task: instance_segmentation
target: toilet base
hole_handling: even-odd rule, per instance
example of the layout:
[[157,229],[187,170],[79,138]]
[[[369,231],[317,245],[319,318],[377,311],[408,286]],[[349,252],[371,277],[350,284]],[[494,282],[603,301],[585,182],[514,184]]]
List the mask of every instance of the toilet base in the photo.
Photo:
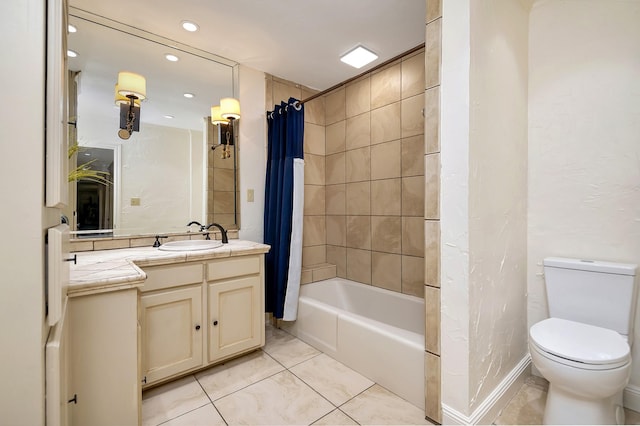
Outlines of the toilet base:
[[622,407],[622,399],[623,395],[622,391],[611,397],[601,400],[585,399],[569,393],[558,387],[550,383],[543,420],[543,424],[547,425],[552,424],[581,424],[585,425],[590,424],[614,424],[623,425],[625,421],[624,411]]

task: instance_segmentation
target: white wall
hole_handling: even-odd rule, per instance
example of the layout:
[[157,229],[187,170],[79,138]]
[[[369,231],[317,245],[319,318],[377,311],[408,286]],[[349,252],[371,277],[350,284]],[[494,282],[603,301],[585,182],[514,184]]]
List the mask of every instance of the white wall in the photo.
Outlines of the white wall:
[[441,310],[442,374],[442,399],[445,422],[490,421],[500,407],[496,400],[483,404],[523,359],[527,359],[526,329],[526,227],[527,99],[527,29],[528,9],[522,3],[509,0],[461,1],[443,2],[441,114],[442,125],[441,216],[442,291]]
[[470,371],[470,409],[475,410],[528,353],[526,319],[527,171],[527,73],[528,9],[511,0],[486,0],[471,2],[471,54],[469,172],[469,234],[470,255],[469,259]]
[[[240,238],[259,242],[264,242],[263,231],[264,200],[266,165],[266,146],[267,142],[266,127],[265,74],[245,66],[240,66],[239,73],[239,98],[242,114],[240,121],[240,129],[238,147],[239,151],[240,173],[239,183],[240,187],[241,213],[240,230],[239,234]],[[247,192],[250,188],[254,191],[254,202],[247,201]]]
[[[205,170],[202,166],[205,142],[202,132],[154,125],[145,124],[139,133],[135,133],[129,140],[121,144],[120,191],[120,222],[115,224],[115,230],[120,234],[187,231],[186,224],[193,219],[203,223],[202,204],[205,197],[205,190],[203,186],[203,174]],[[140,206],[131,206],[131,198],[140,198]]]
[[[86,146],[113,149],[116,160],[114,167],[114,224],[114,234],[119,235],[176,232],[185,232],[187,223],[193,219],[203,223],[207,222],[204,213],[206,198],[206,169],[204,165],[208,154],[204,132],[142,123],[140,132],[134,132],[129,140],[123,140],[118,137],[114,117],[96,116],[80,102],[78,114],[78,141],[80,146]],[[131,197],[141,198],[141,206],[131,206]]]
[[470,0],[456,1],[443,1],[442,43],[441,106],[441,281],[441,403],[465,415],[469,415],[469,290],[469,163],[470,29]]
[[[541,262],[545,256],[560,256],[640,263],[640,2],[632,0],[556,0],[535,3],[530,17],[529,68],[529,129],[528,320],[529,326],[548,316]],[[636,320],[631,385],[640,385],[640,325]]]
[[44,208],[44,36],[45,2],[41,0],[6,0],[0,3],[0,37],[4,39],[3,51],[7,58],[0,67],[0,80],[6,83],[3,90],[7,102],[3,102],[0,123],[2,138],[0,145],[0,192],[3,206],[0,210],[0,221],[3,225],[2,240],[0,247],[0,284],[2,291],[0,302],[0,423],[15,425],[44,425],[44,345],[48,331],[45,321],[44,304],[44,241],[45,229],[60,222],[60,210]]

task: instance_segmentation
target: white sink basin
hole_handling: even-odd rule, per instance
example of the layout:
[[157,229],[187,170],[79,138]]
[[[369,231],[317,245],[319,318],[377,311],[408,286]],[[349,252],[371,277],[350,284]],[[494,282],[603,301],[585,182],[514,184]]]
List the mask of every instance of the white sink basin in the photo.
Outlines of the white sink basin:
[[202,250],[213,249],[222,246],[222,242],[215,240],[186,240],[182,241],[174,241],[165,243],[160,246],[158,250],[167,251],[187,251]]

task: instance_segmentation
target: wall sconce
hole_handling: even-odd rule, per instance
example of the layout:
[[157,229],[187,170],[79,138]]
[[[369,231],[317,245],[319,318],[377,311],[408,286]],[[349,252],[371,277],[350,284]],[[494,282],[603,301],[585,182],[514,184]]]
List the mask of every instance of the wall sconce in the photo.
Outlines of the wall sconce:
[[[120,105],[124,104],[129,105],[130,103],[130,99],[124,96],[119,93],[119,86],[116,82],[115,87],[114,101],[116,106],[120,107]],[[140,99],[134,99],[134,102],[135,106],[140,107],[140,103],[141,103]]]
[[134,131],[139,131],[140,121],[140,102],[146,98],[146,81],[144,77],[138,74],[130,72],[123,71],[118,73],[118,82],[116,85],[116,97],[115,102],[120,105],[120,129],[117,134],[121,139],[128,140]]
[[238,100],[233,98],[221,98],[219,106],[213,106],[211,109],[211,120],[212,124],[220,126],[221,133],[224,137],[222,159],[230,158],[231,154],[229,146],[234,145],[234,121],[240,118],[240,105]]

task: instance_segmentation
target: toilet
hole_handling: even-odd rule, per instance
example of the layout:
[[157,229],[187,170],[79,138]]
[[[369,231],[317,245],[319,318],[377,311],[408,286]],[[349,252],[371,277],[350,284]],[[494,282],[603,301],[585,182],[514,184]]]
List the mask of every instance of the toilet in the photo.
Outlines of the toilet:
[[624,424],[624,412],[622,406],[622,395],[631,375],[631,356],[630,351],[636,302],[636,265],[587,260],[560,258],[546,258],[543,263],[550,317],[533,325],[529,332],[529,347],[533,364],[550,383],[543,420],[543,424]]

